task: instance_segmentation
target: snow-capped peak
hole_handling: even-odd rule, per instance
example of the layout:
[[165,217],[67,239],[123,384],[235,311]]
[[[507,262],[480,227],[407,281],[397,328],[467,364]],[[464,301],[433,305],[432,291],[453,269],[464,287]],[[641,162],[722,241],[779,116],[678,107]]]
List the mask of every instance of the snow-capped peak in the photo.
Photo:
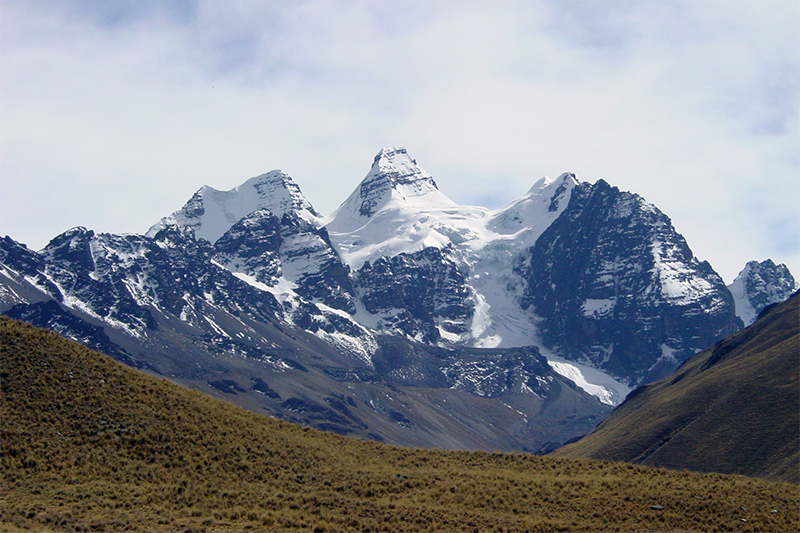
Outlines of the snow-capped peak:
[[148,230],[147,235],[152,237],[163,228],[174,225],[193,228],[196,237],[205,239],[213,243],[237,222],[252,212],[265,209],[280,217],[289,212],[294,212],[304,219],[316,225],[320,225],[320,216],[305,198],[297,185],[290,176],[279,170],[275,170],[250,179],[241,185],[227,191],[221,191],[206,185],[199,189],[181,209],[162,219]]
[[573,173],[563,173],[557,178],[542,177],[531,187],[526,195],[503,206],[495,211],[489,226],[495,232],[502,235],[517,235],[523,230],[530,234],[525,238],[525,245],[530,246],[538,237],[566,207],[569,201],[571,190],[579,183]]
[[371,169],[362,181],[349,197],[331,216],[328,225],[329,230],[340,232],[351,232],[364,225],[379,212],[400,208],[405,206],[423,210],[455,207],[457,205],[441,192],[430,174],[416,164],[416,160],[409,155],[404,147],[384,148],[375,156]]
[[538,196],[546,196],[550,197],[554,196],[555,191],[560,187],[567,189],[579,184],[574,173],[564,172],[559,177],[554,179],[545,176],[540,179],[529,189],[528,194],[532,194]]
[[421,196],[439,191],[437,186],[431,175],[417,165],[416,160],[410,156],[404,147],[382,149],[375,157],[371,169],[359,187],[363,201],[360,213],[365,216],[371,216],[380,200],[379,196],[391,191],[407,199]]
[[728,288],[734,298],[736,314],[743,322],[745,326],[752,324],[760,313],[767,305],[783,301],[789,297],[798,288],[798,284],[784,264],[776,265],[771,259],[760,262],[750,260]]

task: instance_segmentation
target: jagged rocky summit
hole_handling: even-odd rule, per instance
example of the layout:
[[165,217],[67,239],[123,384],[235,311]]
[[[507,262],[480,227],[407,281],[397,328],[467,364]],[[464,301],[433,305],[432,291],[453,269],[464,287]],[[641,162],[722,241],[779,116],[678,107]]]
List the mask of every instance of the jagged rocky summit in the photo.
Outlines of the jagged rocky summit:
[[[697,260],[668,217],[636,194],[621,191],[602,180],[590,185],[569,173],[537,181],[525,195],[496,210],[457,204],[440,192],[434,180],[402,147],[380,150],[365,178],[335,212],[325,218],[315,211],[290,176],[276,170],[251,179],[227,192],[204,186],[179,210],[157,222],[145,235],[110,235],[76,227],[56,237],[38,253],[6,237],[0,244],[0,310],[75,338],[125,362],[237,401],[246,407],[340,432],[412,445],[542,450],[589,431],[632,387],[664,376],[690,356],[742,327],[748,316],[742,314],[736,283],[729,289],[708,263]],[[764,283],[742,282],[754,312],[781,295],[778,280],[792,277],[773,268],[757,270]],[[508,430],[484,422],[493,418],[513,424]]]
[[800,286],[783,263],[776,265],[772,260],[768,259],[761,262],[751,260],[728,287],[734,297],[737,316],[743,321],[745,326],[752,324],[763,309],[770,305],[787,300]]

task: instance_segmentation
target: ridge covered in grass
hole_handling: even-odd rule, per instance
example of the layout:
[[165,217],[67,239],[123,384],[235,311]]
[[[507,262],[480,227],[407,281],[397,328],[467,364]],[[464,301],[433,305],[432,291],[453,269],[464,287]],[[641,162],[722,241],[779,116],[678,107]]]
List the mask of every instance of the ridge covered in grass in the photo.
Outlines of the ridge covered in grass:
[[740,474],[796,483],[800,482],[800,292],[790,298],[764,311],[755,323],[686,361],[674,374],[633,392],[602,424],[586,437],[555,452],[555,456],[626,461],[653,466],[696,471]]
[[77,531],[467,531],[789,531],[800,528],[800,507],[796,486],[743,477],[660,470],[620,463],[543,458],[529,455],[408,449],[345,438],[262,416],[131,369],[52,333],[0,316],[0,363],[2,426],[0,437],[0,466],[2,470],[0,530]]

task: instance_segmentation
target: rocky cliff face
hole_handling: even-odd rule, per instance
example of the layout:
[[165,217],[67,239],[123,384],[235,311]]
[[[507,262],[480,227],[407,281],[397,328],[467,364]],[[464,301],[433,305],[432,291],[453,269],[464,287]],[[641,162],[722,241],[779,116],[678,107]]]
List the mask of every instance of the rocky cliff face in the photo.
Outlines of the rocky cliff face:
[[465,277],[445,250],[432,247],[416,252],[400,254],[389,258],[383,256],[372,264],[367,262],[354,275],[359,298],[365,310],[377,319],[376,326],[381,331],[398,331],[425,342],[436,344],[449,337],[453,338],[466,332],[473,313],[472,292]]
[[665,215],[636,195],[622,192],[601,180],[594,185],[580,184],[573,190],[568,207],[543,233],[515,268],[527,282],[521,301],[523,308],[532,307],[539,318],[539,331],[544,344],[571,359],[584,360],[617,376],[626,377],[636,384],[659,378],[675,369],[678,363],[742,327],[734,315],[733,301],[722,280],[707,262],[699,262]]
[[84,228],[75,228],[56,237],[39,253],[14,249],[17,255],[37,258],[41,267],[33,277],[25,276],[58,301],[136,337],[158,328],[157,315],[168,313],[188,325],[213,332],[209,320],[213,309],[236,314],[246,306],[249,312],[264,320],[274,320],[280,307],[272,294],[254,289],[227,270],[209,262],[213,249],[207,241],[194,239],[192,230],[173,226],[162,229],[152,238],[134,235],[97,234]]
[[355,299],[349,273],[332,246],[326,230],[310,223],[293,212],[285,213],[280,219],[268,210],[262,209],[245,216],[221,236],[213,245],[215,260],[229,270],[265,285],[276,292],[290,291],[310,301],[316,301],[351,314],[355,312]]

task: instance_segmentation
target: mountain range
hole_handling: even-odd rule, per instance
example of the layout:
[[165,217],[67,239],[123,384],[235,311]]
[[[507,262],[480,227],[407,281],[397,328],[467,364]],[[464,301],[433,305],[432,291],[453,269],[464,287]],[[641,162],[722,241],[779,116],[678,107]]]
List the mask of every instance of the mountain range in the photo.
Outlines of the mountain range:
[[496,210],[456,204],[439,191],[434,180],[402,147],[380,150],[365,178],[335,212],[324,217],[313,208],[292,178],[279,170],[258,176],[227,192],[203,186],[178,210],[157,222],[143,235],[112,235],[75,227],[56,237],[42,250],[34,251],[6,236],[0,243],[0,312],[54,330],[131,365],[223,397],[255,411],[341,433],[399,444],[453,448],[547,451],[591,430],[633,388],[665,376],[694,354],[748,325],[765,305],[787,298],[797,286],[787,268],[768,261],[750,262],[729,288],[707,262],[699,261],[665,214],[636,194],[619,190],[602,180],[590,185],[569,173],[537,181],[525,195]]

